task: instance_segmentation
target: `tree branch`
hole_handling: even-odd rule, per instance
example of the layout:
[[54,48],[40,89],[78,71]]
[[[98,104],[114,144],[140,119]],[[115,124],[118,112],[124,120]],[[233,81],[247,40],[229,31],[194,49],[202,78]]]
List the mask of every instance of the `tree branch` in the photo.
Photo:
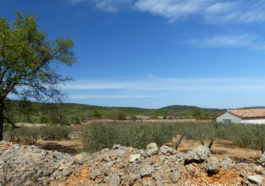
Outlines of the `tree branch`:
[[10,119],[4,116],[4,119],[14,127],[12,128],[21,128],[17,126],[10,120]]

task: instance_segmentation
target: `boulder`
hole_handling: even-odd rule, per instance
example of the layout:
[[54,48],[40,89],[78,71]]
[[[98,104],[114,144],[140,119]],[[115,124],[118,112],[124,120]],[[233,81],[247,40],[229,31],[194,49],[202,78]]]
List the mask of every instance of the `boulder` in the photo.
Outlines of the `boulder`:
[[207,159],[208,159],[210,155],[210,151],[209,148],[201,145],[200,146],[186,153],[184,157],[184,164],[188,164],[193,162],[197,163],[201,163],[207,161]]
[[140,173],[141,177],[150,176],[151,176],[154,169],[154,167],[152,166],[149,166],[141,168]]
[[141,154],[137,154],[133,155],[130,155],[129,160],[130,163],[132,163],[137,160],[140,160]]
[[116,173],[112,175],[110,179],[110,185],[112,186],[116,186],[120,185],[121,180],[120,179],[118,175],[118,173],[117,175]]
[[155,143],[151,143],[147,145],[146,148],[146,149],[150,149],[157,148],[157,144]]
[[262,185],[263,181],[263,177],[259,175],[254,175],[252,176],[248,176],[247,178],[250,182],[255,184]]
[[156,143],[151,143],[147,145],[146,150],[145,152],[147,156],[151,156],[156,155],[159,153],[159,148],[158,148]]
[[176,171],[169,175],[170,180],[174,183],[177,183],[180,178],[181,174],[181,171],[177,170],[179,171]]
[[211,174],[214,174],[219,172],[219,168],[220,164],[218,160],[216,158],[212,157],[210,158],[209,158],[205,167],[206,171]]
[[261,157],[260,159],[260,163],[264,168],[265,166],[265,152],[264,152]]
[[169,154],[167,153],[172,154],[173,150],[173,148],[172,148],[164,145],[160,147],[160,150],[162,154]]

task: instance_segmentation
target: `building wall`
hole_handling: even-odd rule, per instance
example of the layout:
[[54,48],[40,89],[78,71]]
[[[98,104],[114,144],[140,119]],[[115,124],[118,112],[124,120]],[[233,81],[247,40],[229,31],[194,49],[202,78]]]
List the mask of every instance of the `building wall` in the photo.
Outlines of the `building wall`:
[[231,120],[231,123],[241,123],[242,121],[242,119],[241,118],[234,115],[228,112],[225,113],[218,117],[216,119],[217,122],[225,123],[224,119],[225,120]]
[[261,118],[259,119],[244,119],[243,118],[242,123],[247,124],[265,124],[265,118]]

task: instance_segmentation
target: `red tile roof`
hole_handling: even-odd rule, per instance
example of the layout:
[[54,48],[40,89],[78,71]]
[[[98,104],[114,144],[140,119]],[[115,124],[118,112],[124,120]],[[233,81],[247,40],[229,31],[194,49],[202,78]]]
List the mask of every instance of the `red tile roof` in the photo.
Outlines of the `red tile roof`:
[[265,109],[242,109],[238,110],[228,110],[228,112],[235,115],[240,117],[241,118],[265,118]]

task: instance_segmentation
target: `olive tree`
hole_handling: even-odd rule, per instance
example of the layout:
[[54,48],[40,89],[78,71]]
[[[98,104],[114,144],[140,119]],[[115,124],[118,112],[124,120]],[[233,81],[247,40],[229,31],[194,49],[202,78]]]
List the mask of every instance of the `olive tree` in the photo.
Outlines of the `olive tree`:
[[16,15],[16,19],[11,25],[6,18],[0,18],[0,142],[3,137],[3,126],[4,120],[11,123],[13,122],[4,115],[5,103],[10,95],[16,96],[18,99],[25,100],[47,101],[48,102],[61,100],[63,95],[58,88],[58,85],[71,79],[56,72],[57,65],[62,64],[70,66],[77,61],[72,50],[74,44],[72,39],[68,38],[66,39],[58,38],[53,41],[48,40],[45,32],[39,29],[39,25],[37,23],[37,18],[29,13],[21,13],[17,10]]

